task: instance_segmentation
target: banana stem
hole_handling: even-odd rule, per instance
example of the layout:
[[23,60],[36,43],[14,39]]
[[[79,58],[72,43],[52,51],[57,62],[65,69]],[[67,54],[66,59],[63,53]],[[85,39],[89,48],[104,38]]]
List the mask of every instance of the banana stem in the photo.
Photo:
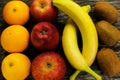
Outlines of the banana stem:
[[75,80],[78,75],[80,72],[81,71],[77,70],[70,76],[70,80]]
[[89,68],[88,66],[86,70],[85,68],[86,72],[87,72],[93,76],[95,78],[97,79],[95,80],[102,80],[102,77],[97,74],[92,70],[91,70],[90,66]]
[[89,5],[85,5],[87,6],[82,6],[82,9],[87,13],[89,13],[91,10],[91,6]]

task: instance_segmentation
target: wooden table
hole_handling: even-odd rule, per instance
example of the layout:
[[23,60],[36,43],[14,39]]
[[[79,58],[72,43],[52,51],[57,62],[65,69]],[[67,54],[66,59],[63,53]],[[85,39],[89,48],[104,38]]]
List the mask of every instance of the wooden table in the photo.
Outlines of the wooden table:
[[[58,16],[57,21],[54,22],[54,23],[57,27],[60,33],[60,36],[62,36],[62,32],[66,21],[68,17],[67,15],[60,11]],[[64,58],[66,60],[67,68],[67,72],[63,80],[69,80],[69,76],[73,73],[74,73],[75,70],[74,69],[67,61],[64,55],[64,53],[62,49],[61,40],[60,43],[58,47],[55,51],[59,52]],[[120,80],[120,74],[116,75],[115,77],[109,78],[107,77],[109,76],[104,75],[101,70],[100,71],[98,64],[97,66],[97,61],[95,61],[91,67],[92,69],[103,77],[103,80]],[[9,25],[5,23],[2,17],[2,12],[3,6],[4,6],[6,2],[11,1],[9,0],[0,0],[0,35],[1,33],[1,32]],[[36,55],[34,54],[39,54],[39,51],[34,50],[32,46],[31,47],[31,43],[30,46],[23,52],[30,58],[31,62]],[[85,72],[81,72],[76,79],[77,80],[95,80],[94,78],[87,73]],[[74,1],[81,5],[85,5],[90,4],[92,6],[92,10],[93,10],[95,2],[99,0],[76,0]],[[120,0],[104,0],[110,3],[116,7],[118,10],[120,14]],[[8,55],[8,53],[2,49],[1,44],[0,46],[0,66],[1,64],[1,63],[4,58],[4,57]],[[120,59],[120,42],[119,42],[114,46],[109,48],[113,48],[111,49],[115,50],[116,53],[119,57]],[[33,24],[31,19],[25,26],[27,29],[28,27],[28,29],[30,32],[32,28],[34,24],[34,22]],[[120,28],[120,15],[118,21],[114,24],[119,30]],[[90,15],[93,20],[93,21],[97,21],[94,18],[93,12],[91,10]],[[25,2],[29,5],[30,5],[32,0],[22,0]],[[31,73],[26,80],[35,80],[32,77]],[[99,48],[107,47],[109,47],[103,44],[99,44]],[[1,70],[0,71],[0,80],[5,80],[2,75]]]

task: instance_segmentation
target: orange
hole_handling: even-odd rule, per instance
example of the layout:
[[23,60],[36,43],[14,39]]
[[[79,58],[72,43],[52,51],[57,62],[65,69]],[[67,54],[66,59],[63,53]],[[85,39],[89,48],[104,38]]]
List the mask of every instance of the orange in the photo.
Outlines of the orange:
[[22,52],[28,47],[29,39],[29,33],[27,29],[23,26],[19,25],[12,25],[3,30],[3,32],[1,34],[1,45],[3,48],[4,49],[9,52],[11,53],[14,52]]
[[10,25],[16,24],[19,25],[23,25],[27,23],[29,19],[29,15],[30,17],[29,13],[29,9],[28,5],[24,2],[19,0],[12,0],[14,1],[10,1],[4,6],[3,11],[3,19]]
[[29,58],[25,55],[21,53],[12,53],[14,54],[10,54],[3,59],[1,66],[1,70],[3,75],[6,80],[25,80],[25,79],[30,73],[30,69],[31,63]]

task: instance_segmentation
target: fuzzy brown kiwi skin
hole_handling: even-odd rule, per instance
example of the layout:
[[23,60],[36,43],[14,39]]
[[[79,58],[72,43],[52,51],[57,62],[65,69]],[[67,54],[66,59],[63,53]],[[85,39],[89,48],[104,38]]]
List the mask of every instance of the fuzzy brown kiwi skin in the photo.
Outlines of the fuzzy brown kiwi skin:
[[110,77],[112,77],[118,74],[119,72],[120,74],[120,63],[119,58],[116,54],[115,51],[111,50],[113,49],[107,48],[103,48],[98,52],[97,57],[97,61],[100,68],[102,70],[104,74]]
[[97,18],[97,19],[101,20],[105,20],[111,23],[112,24],[116,22],[118,20],[119,14],[118,10],[111,4],[107,2],[103,1],[98,1],[100,2],[96,2],[95,6],[94,4],[94,9],[95,15]]
[[104,20],[97,22],[96,25],[96,29],[100,40],[105,44],[109,46],[114,46],[119,40],[120,42],[120,31],[114,26],[108,22]]

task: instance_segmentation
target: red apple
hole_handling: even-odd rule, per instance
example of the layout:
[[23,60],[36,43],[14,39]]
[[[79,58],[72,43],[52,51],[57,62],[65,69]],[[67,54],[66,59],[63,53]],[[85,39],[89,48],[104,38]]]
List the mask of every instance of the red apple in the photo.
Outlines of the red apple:
[[59,33],[57,29],[52,23],[48,22],[40,22],[36,24],[33,28],[31,32],[31,41],[34,47],[39,50],[51,50],[56,48],[59,43],[59,37],[60,39]]
[[32,75],[35,80],[62,80],[66,72],[66,65],[64,60],[61,55],[55,52],[44,52],[40,54],[36,57],[35,56],[35,60],[34,58],[31,65],[31,71]]
[[30,6],[30,11],[31,15],[35,20],[40,21],[50,21],[50,22],[56,19],[56,18],[58,14],[58,9],[52,5],[52,0],[33,0]]

